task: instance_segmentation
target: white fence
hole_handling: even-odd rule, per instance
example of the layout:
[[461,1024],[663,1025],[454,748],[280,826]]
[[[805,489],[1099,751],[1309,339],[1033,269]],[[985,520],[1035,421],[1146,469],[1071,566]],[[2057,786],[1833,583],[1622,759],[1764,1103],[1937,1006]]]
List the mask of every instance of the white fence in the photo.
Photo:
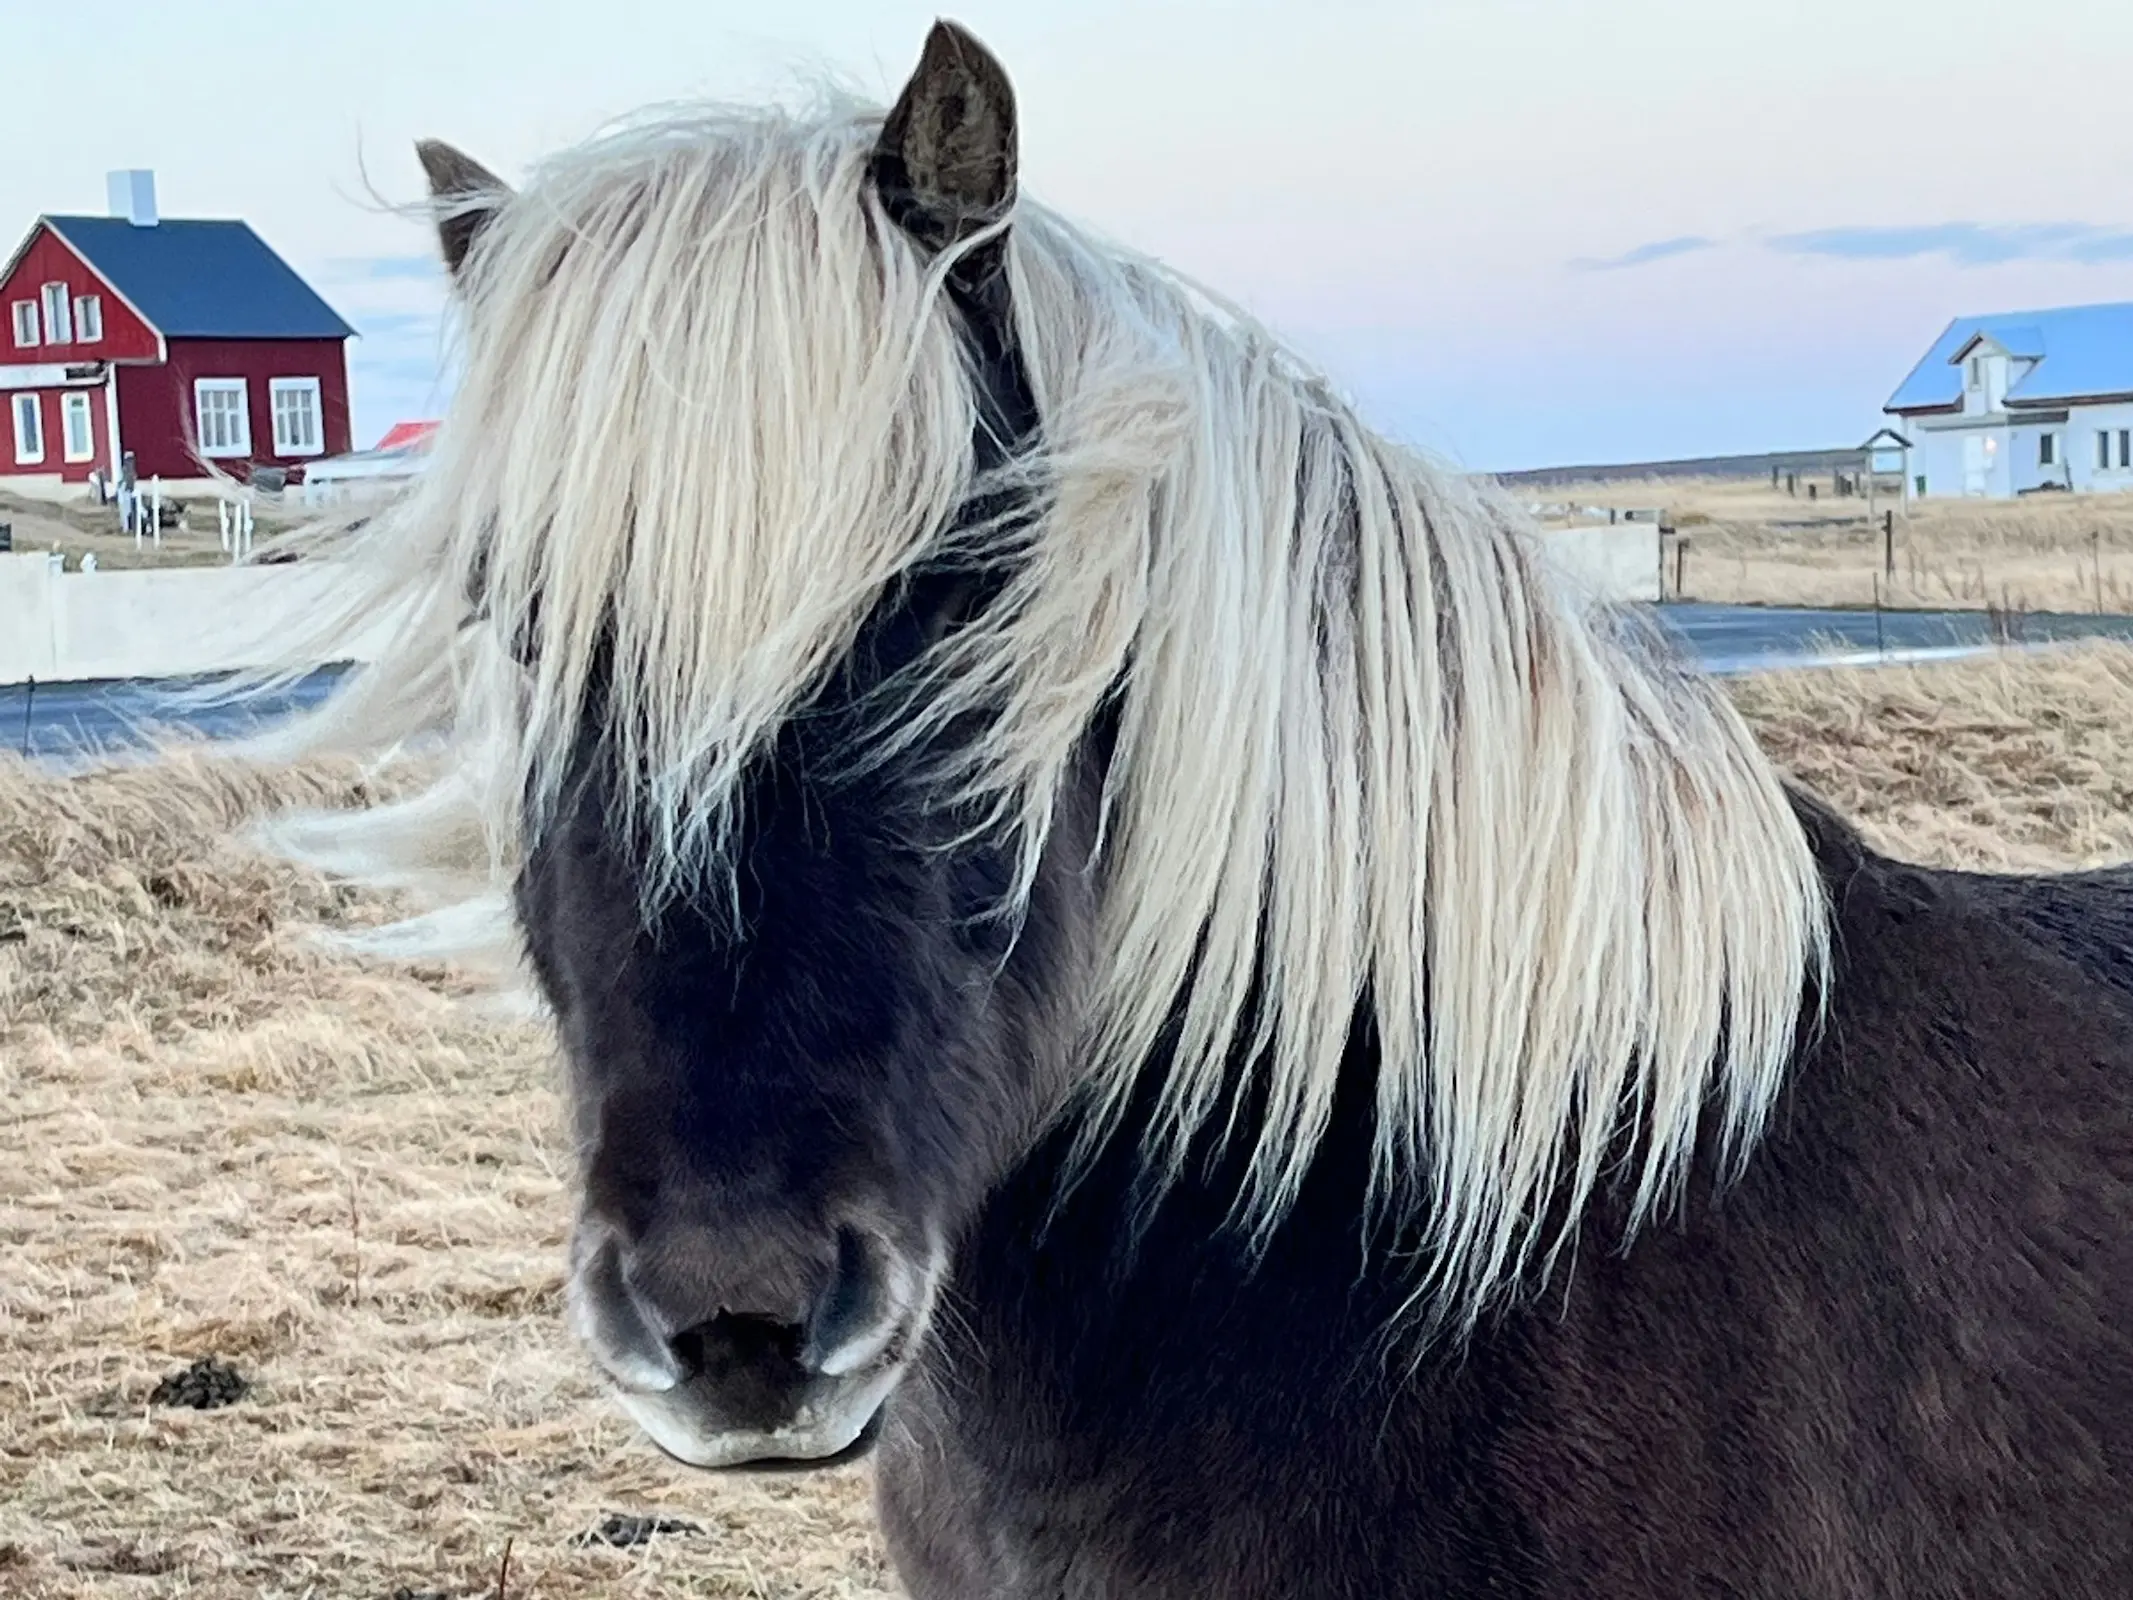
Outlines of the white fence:
[[[79,572],[59,571],[47,554],[0,555],[0,684],[191,676],[273,664],[293,622],[332,591],[336,575],[331,563]],[[1543,549],[1589,591],[1614,602],[1659,600],[1659,529],[1648,524],[1554,531],[1543,535]],[[384,647],[390,629],[381,624],[351,643],[346,659],[369,661]]]
[[[330,562],[261,567],[175,568],[63,573],[45,553],[0,556],[0,684],[186,676],[273,665],[293,623],[332,591],[336,575]],[[381,625],[351,643],[348,659],[374,660],[389,631]]]

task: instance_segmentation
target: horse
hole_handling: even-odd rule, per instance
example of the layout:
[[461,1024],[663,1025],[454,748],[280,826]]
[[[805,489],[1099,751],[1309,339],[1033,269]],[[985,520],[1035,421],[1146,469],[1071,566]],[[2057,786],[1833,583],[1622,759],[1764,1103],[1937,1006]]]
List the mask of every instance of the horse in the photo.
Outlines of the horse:
[[1578,588],[1503,494],[1375,433],[1328,380],[1236,305],[1024,196],[1011,81],[976,38],[940,22],[895,103],[666,110],[551,157],[515,188],[448,144],[419,146],[458,321],[462,377],[420,483],[339,544],[334,628],[391,619],[396,644],[301,723],[302,749],[435,750],[427,785],[376,809],[282,823],[276,849],[427,897],[393,948],[497,955],[554,1022],[577,1152],[566,1320],[624,1411],[672,1458],[711,1470],[788,1470],[873,1456],[881,1524],[900,1581],[917,1597],[2001,1597],[2133,1595],[2133,874],[1992,878],[1906,865],[1774,768],[1723,695],[1640,618]]

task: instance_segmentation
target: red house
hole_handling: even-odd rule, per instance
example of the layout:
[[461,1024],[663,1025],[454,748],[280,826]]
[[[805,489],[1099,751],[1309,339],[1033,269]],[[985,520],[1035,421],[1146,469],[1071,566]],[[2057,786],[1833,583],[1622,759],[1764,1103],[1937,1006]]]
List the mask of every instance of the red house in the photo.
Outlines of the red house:
[[345,341],[355,332],[243,221],[162,219],[157,217],[151,172],[112,173],[109,217],[42,216],[0,272],[0,486],[37,490],[118,477],[123,456],[132,454],[136,477],[184,480],[203,476],[201,462],[243,479],[256,467],[281,467],[297,482],[304,462],[351,448]]

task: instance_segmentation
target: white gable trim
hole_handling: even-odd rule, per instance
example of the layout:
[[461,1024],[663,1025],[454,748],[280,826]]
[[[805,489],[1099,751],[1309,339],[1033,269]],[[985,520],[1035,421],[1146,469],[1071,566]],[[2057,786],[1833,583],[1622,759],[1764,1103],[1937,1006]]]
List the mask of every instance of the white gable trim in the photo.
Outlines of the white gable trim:
[[1980,330],[1964,343],[1949,359],[1949,366],[1960,366],[1982,345],[1990,346],[1990,354],[2012,357],[2012,353],[1988,332]]

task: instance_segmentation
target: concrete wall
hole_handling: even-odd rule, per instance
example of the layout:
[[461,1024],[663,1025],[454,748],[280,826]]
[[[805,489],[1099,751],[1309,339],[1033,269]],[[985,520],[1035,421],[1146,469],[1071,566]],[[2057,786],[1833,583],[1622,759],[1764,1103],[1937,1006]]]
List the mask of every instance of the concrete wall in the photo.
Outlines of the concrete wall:
[[[157,569],[89,573],[54,571],[46,553],[0,556],[0,684],[192,675],[270,665],[293,624],[331,592],[336,574],[329,564],[294,564],[276,567]],[[370,660],[383,648],[386,630],[380,626],[352,643],[350,659]]]
[[1661,534],[1657,523],[1634,523],[1581,528],[1546,530],[1540,536],[1547,555],[1589,593],[1609,603],[1658,602],[1661,598]]

